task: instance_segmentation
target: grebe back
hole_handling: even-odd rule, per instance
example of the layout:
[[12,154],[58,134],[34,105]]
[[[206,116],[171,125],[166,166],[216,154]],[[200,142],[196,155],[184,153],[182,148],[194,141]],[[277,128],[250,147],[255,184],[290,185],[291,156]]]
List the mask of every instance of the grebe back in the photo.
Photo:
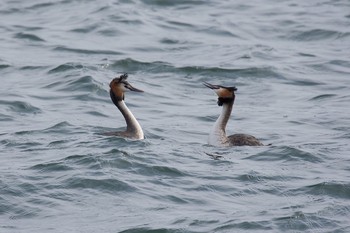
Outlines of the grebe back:
[[115,136],[119,136],[134,139],[144,139],[144,134],[142,129],[140,125],[137,120],[129,109],[126,105],[124,101],[125,97],[125,91],[143,92],[143,91],[132,86],[126,80],[128,76],[126,73],[118,77],[113,79],[110,83],[110,96],[112,101],[116,106],[122,114],[125,119],[127,126],[126,130],[121,132],[114,132],[106,133],[105,135]]
[[253,136],[245,134],[235,134],[227,137],[225,130],[227,123],[231,114],[235,98],[235,94],[234,92],[238,89],[235,87],[226,87],[218,85],[213,85],[204,81],[205,86],[215,91],[218,96],[218,105],[223,107],[222,111],[220,115],[216,121],[210,133],[208,142],[212,145],[219,146],[264,146],[261,142]]

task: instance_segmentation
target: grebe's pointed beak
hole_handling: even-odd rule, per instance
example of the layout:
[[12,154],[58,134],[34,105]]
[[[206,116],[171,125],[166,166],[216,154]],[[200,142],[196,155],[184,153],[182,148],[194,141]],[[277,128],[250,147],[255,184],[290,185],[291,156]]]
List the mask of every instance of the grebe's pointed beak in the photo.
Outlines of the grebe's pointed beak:
[[129,84],[130,85],[128,85],[125,87],[131,91],[138,92],[145,92],[142,90],[138,89],[134,87]]
[[218,89],[222,86],[216,85],[215,85],[205,82],[203,82],[203,85],[211,89],[215,89],[213,90]]

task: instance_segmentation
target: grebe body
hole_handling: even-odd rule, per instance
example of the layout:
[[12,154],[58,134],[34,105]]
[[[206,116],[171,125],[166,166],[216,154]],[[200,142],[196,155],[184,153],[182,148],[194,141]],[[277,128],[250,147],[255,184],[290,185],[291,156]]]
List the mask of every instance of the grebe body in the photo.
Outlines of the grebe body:
[[143,91],[133,87],[126,80],[128,76],[127,74],[124,74],[119,77],[113,79],[110,83],[110,96],[112,101],[116,106],[122,114],[125,120],[127,126],[125,131],[119,132],[114,132],[106,133],[106,135],[115,136],[119,136],[134,139],[144,139],[144,134],[142,129],[139,123],[135,117],[124,102],[125,96],[125,91],[143,92]]
[[235,98],[235,91],[238,89],[235,87],[226,87],[218,85],[213,85],[206,82],[205,81],[204,85],[209,88],[215,91],[218,96],[218,105],[222,107],[222,111],[220,115],[213,126],[209,135],[208,144],[216,146],[264,146],[258,139],[251,135],[245,134],[235,134],[230,136],[226,136],[226,126],[231,114]]

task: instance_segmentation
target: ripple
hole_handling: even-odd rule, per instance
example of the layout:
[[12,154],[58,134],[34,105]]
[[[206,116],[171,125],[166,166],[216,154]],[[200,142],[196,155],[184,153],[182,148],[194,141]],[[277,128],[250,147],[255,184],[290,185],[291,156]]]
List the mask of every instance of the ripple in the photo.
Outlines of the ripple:
[[72,155],[65,158],[60,161],[60,162],[64,164],[68,164],[71,166],[86,167],[93,170],[95,175],[100,174],[98,175],[102,175],[104,174],[98,171],[102,169],[102,164],[104,160],[99,158],[100,157],[91,154],[88,154],[84,155]]
[[308,152],[300,150],[300,149],[289,147],[276,147],[263,152],[258,153],[254,155],[250,156],[244,159],[251,159],[257,161],[304,161],[313,163],[317,163],[322,162],[322,159]]
[[215,26],[210,26],[212,27],[207,27],[202,29],[196,30],[199,32],[207,33],[208,34],[218,36],[224,37],[237,38],[242,39],[239,35],[235,34],[232,32],[228,30],[219,29]]
[[[71,31],[73,32],[82,33],[87,33],[91,32],[96,29],[99,28],[100,25],[96,23],[95,24],[87,25],[84,26],[84,27],[72,29]],[[68,48],[62,47],[57,47],[54,49],[60,51],[61,49],[64,50]]]
[[[86,75],[82,76],[77,73],[76,75],[66,71],[75,71],[76,67],[68,65],[64,65],[56,68],[51,72],[68,72],[63,77],[57,78],[53,78],[51,82],[44,87],[46,89],[52,89],[56,91],[59,91],[66,94],[68,93],[70,97],[80,100],[101,101],[105,101],[106,99],[107,92],[104,87],[101,83],[95,81],[95,80],[92,76]],[[55,95],[49,98],[58,99]],[[34,96],[33,97],[40,98],[42,97]],[[78,69],[82,68],[79,65]],[[104,98],[100,98],[101,95]]]
[[14,118],[12,115],[8,115],[0,113],[0,121],[13,121],[14,119]]
[[65,86],[59,89],[59,90],[67,92],[81,91],[85,92],[90,93],[94,91],[103,90],[99,85],[95,84],[95,83],[94,79],[90,76],[83,76],[81,77],[80,77],[75,80],[71,80],[68,82],[67,82],[64,84]]
[[350,73],[350,62],[346,60],[332,60],[323,64],[320,64],[319,67],[320,68],[324,70],[332,71],[339,74],[344,74],[349,75]]
[[[23,201],[24,199],[28,200],[28,195],[27,191],[31,191],[35,194],[38,190],[36,186],[26,183],[17,182],[16,185],[4,185],[0,183],[0,192],[1,196],[4,195],[8,197],[6,199],[0,198],[0,214],[8,215],[10,219],[15,219],[32,218],[37,216],[40,211],[40,208],[34,205],[27,204],[26,201]],[[18,198],[22,198],[22,201],[18,201]]]
[[316,86],[323,85],[325,84],[319,81],[316,81],[308,79],[293,79],[295,80],[290,80],[286,81],[287,83],[292,84],[298,86]]
[[[140,228],[132,228],[118,232],[119,233],[183,233],[184,231],[183,229],[179,229],[163,228],[155,228],[144,227]],[[190,231],[187,230],[184,232],[189,233],[194,233],[198,231]]]
[[[18,139],[19,140],[7,140],[1,141],[1,144],[5,145],[8,148],[17,148],[22,150],[23,151],[39,151],[44,145],[44,143],[35,141],[31,141]],[[29,131],[22,131],[20,132],[16,132],[15,135],[21,135],[30,134],[33,132]]]
[[8,108],[9,109],[14,112],[24,114],[31,114],[36,113],[34,114],[40,113],[42,112],[40,108],[34,106],[26,102],[22,101],[10,101],[0,100],[0,104],[3,105],[7,106]]
[[181,67],[180,70],[184,72],[198,75],[213,76],[223,76],[223,77],[227,76],[232,77],[230,76],[241,77],[263,77],[261,78],[281,77],[281,75],[275,72],[272,67],[260,67],[238,68],[230,68],[208,67],[189,66],[187,67]]
[[346,183],[328,182],[323,182],[316,184],[312,185],[302,188],[304,190],[309,194],[327,196],[335,198],[341,198],[350,199],[350,184]]
[[22,207],[17,206],[13,206],[8,210],[12,212],[11,213],[10,219],[14,220],[19,219],[24,219],[26,218],[31,219],[38,216],[40,211],[40,209],[39,208],[35,208],[27,206],[20,208]]
[[142,62],[128,58],[116,61],[112,64],[110,66],[117,69],[122,70],[126,72],[133,72],[140,71],[144,72],[146,71],[156,73],[162,73],[167,72],[176,73],[180,72],[189,75],[189,74],[203,76],[235,76],[237,77],[244,76],[265,77],[263,78],[272,77],[281,77],[280,73],[276,73],[272,67],[262,67],[240,68],[226,68],[212,67],[194,66],[190,66],[176,67],[168,63],[162,62]]
[[220,226],[216,228],[215,228],[214,232],[228,231],[227,230],[234,232],[236,228],[237,229],[244,230],[249,230],[253,231],[256,230],[260,231],[267,230],[272,230],[273,228],[270,221],[241,221],[243,222],[235,221],[231,221],[224,223]]
[[0,69],[5,69],[11,67],[10,65],[6,64],[0,64]]
[[30,169],[37,170],[41,172],[49,173],[50,172],[62,172],[71,170],[73,169],[65,164],[60,163],[62,162],[52,162],[50,163],[42,164],[38,164],[31,167]]
[[61,65],[60,65],[48,71],[50,72],[47,73],[51,74],[56,73],[69,71],[74,70],[80,70],[84,68],[84,66],[78,63],[66,63]]
[[102,192],[112,193],[115,194],[119,192],[132,192],[137,190],[133,187],[125,182],[119,180],[113,179],[99,179],[95,178],[95,179],[90,178],[78,177],[73,177],[64,181],[63,184],[64,188],[71,189],[81,189],[94,190]]
[[[42,8],[47,8],[55,5],[57,3],[51,2],[53,3],[47,2],[43,2],[45,3],[40,3],[34,4],[30,6],[27,7],[27,9],[32,10],[34,10]],[[57,1],[60,3],[62,3],[62,1]]]
[[160,41],[160,43],[173,45],[174,44],[182,44],[185,42],[181,42],[181,41],[177,39],[167,38],[162,38]]
[[153,166],[149,168],[149,173],[147,174],[158,175],[173,177],[181,177],[185,175],[185,174],[176,168],[175,167],[163,166]]
[[137,71],[143,70],[144,71],[152,71],[156,72],[162,70],[169,69],[167,70],[172,69],[171,65],[164,62],[143,62],[131,59],[132,58],[125,58],[127,59],[118,60],[113,63],[109,66],[115,69],[122,70],[126,72]]
[[293,36],[289,37],[293,40],[300,41],[315,41],[329,39],[342,37],[346,37],[347,36],[346,34],[348,33],[343,33],[336,31],[332,30],[316,29],[310,29],[312,30],[302,31],[297,31],[293,32]]
[[[262,182],[266,182],[283,180],[285,183],[285,181],[289,181],[302,180],[302,177],[288,176],[272,175],[270,176],[262,174],[258,172],[254,172],[252,171],[246,174],[242,174],[236,177],[237,179],[243,182],[250,182],[258,184]],[[279,190],[274,190],[272,193],[273,193]],[[266,189],[264,189],[264,191],[269,191]]]
[[301,52],[302,53],[298,53],[298,55],[305,57],[309,57],[316,58],[317,56],[313,54]]
[[86,111],[86,113],[92,115],[93,116],[102,117],[109,118],[109,115],[103,113],[98,111]]
[[314,97],[308,100],[311,101],[320,101],[325,99],[329,99],[334,97],[338,95],[335,94],[321,94],[323,95],[319,95]]
[[40,130],[40,132],[45,133],[50,133],[67,134],[72,133],[72,128],[73,130],[74,126],[70,124],[66,121],[62,121],[62,122],[57,123],[54,125],[43,130]]
[[39,26],[27,25],[14,25],[15,28],[20,30],[21,31],[36,31],[43,30],[44,28]]
[[330,218],[326,218],[321,216],[318,214],[313,214],[305,213],[301,211],[295,211],[294,213],[288,216],[274,218],[273,221],[278,227],[280,231],[306,231],[312,229],[314,230],[312,231],[324,231],[327,229],[333,232],[336,229],[340,226],[336,220]]
[[21,69],[19,70],[43,70],[49,67],[45,66],[23,66],[19,68]]
[[45,40],[41,38],[40,37],[33,34],[25,33],[17,33],[15,36],[15,38],[22,39],[24,39],[37,42],[44,42]]
[[19,135],[34,134],[51,133],[64,133],[70,131],[74,126],[65,121],[62,122],[58,123],[53,126],[49,127],[45,129],[26,130],[18,131],[14,134]]
[[198,0],[181,0],[175,1],[167,0],[163,1],[155,0],[142,0],[143,3],[147,5],[151,5],[163,7],[178,6],[189,5],[193,5],[197,6],[202,4],[206,4],[207,3],[206,1]]
[[80,54],[91,54],[108,55],[121,55],[124,53],[108,50],[92,50],[84,49],[70,48],[59,46],[53,49],[56,51],[69,52]]

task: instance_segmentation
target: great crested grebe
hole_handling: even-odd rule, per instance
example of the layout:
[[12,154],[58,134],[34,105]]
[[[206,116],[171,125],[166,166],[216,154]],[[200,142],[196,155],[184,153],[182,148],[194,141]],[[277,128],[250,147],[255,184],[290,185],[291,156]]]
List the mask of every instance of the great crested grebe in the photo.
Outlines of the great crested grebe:
[[231,114],[235,98],[235,94],[234,92],[238,89],[235,87],[226,87],[218,85],[214,85],[204,82],[204,85],[209,88],[214,90],[218,96],[218,105],[223,107],[222,111],[220,115],[216,121],[210,133],[209,138],[209,144],[216,146],[264,146],[261,142],[253,136],[245,134],[235,134],[227,137],[225,130],[227,123]]
[[128,76],[127,74],[124,74],[119,77],[113,79],[110,83],[110,96],[113,102],[117,107],[120,111],[125,119],[127,126],[126,131],[106,133],[106,135],[112,136],[112,135],[124,137],[134,139],[144,139],[144,134],[142,129],[140,125],[130,110],[129,110],[124,101],[125,96],[124,94],[127,90],[138,92],[143,92],[143,91],[133,87],[126,80]]

